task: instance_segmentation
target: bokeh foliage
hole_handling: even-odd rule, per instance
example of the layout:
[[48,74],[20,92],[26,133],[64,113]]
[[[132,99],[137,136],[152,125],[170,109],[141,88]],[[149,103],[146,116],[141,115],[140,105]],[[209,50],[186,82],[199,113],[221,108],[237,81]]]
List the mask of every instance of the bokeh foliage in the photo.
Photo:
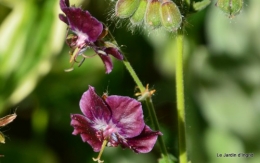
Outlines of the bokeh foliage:
[[[114,60],[114,68],[111,74],[106,75],[103,64],[98,56],[87,60],[80,68],[75,67],[74,71],[67,73],[63,70],[69,67],[69,50],[64,41],[66,26],[57,18],[60,11],[57,0],[0,0],[0,115],[3,116],[17,109],[17,119],[8,126],[0,130],[7,136],[6,144],[0,146],[0,153],[5,155],[0,162],[41,163],[92,162],[92,157],[96,157],[90,146],[82,142],[79,136],[73,136],[70,124],[70,113],[80,113],[78,104],[82,93],[87,90],[89,84],[94,86],[100,95],[107,90],[109,94],[125,95],[133,97],[135,85],[125,68],[119,61]],[[204,10],[189,16],[186,21],[185,42],[185,77],[188,143],[189,155],[192,162],[207,162],[211,163],[220,162],[257,163],[260,159],[260,143],[259,139],[260,133],[260,41],[259,0],[245,1],[243,11],[234,18],[230,19],[212,4]],[[110,1],[98,0],[84,0],[81,7],[87,9],[96,17],[109,25],[111,31],[127,56],[139,76],[144,83],[148,83],[157,90],[154,96],[154,101],[168,150],[174,155],[177,155],[175,96],[175,76],[174,54],[175,44],[174,35],[162,30],[151,32],[136,32],[132,34],[126,26],[116,28],[113,22],[106,20],[111,18],[108,12],[114,5]],[[105,162],[124,163],[134,162],[139,163],[145,162],[156,163],[159,156],[157,147],[149,154],[136,154],[129,150],[106,148],[104,154]],[[217,153],[254,153],[254,158],[217,158]],[[150,123],[148,115],[145,110],[145,120]],[[82,4],[71,0],[72,4]],[[90,55],[94,51],[88,51]],[[111,8],[107,8],[109,3]]]

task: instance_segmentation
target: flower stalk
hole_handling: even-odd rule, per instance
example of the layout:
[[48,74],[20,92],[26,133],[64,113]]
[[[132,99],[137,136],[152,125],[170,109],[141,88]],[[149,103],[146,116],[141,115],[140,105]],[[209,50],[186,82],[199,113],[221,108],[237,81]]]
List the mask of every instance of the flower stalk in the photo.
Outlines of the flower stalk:
[[[149,111],[149,116],[150,116],[152,120],[152,124],[154,128],[154,130],[160,130],[159,122],[158,121],[155,110],[152,100],[152,99],[153,98],[149,97],[147,98],[146,99],[146,105]],[[163,136],[159,136],[158,139],[159,146],[164,159],[165,159],[165,163],[169,163],[171,162],[169,157],[168,154],[166,147],[166,146],[162,137]]]
[[[120,53],[123,55],[123,62],[125,66],[128,71],[141,92],[145,92],[146,89],[137,75],[130,63],[127,59],[127,58],[123,52]],[[146,105],[148,109],[149,114],[151,118],[154,129],[160,131],[160,129],[158,119],[155,110],[152,100],[152,98],[148,96],[146,99]],[[167,163],[170,163],[170,158],[169,158],[165,143],[164,142],[162,137],[160,135],[158,138],[159,145],[161,152],[164,157],[162,158],[168,158],[164,161]],[[108,34],[111,39],[114,40],[113,44],[117,45],[117,43],[112,34],[108,30]]]
[[100,160],[103,152],[108,142],[106,139],[105,139],[102,144],[102,146],[97,158],[93,158],[93,161],[97,161],[98,163],[102,163],[105,161]]
[[[135,72],[130,63],[127,59],[123,52],[122,54],[124,58],[123,61],[123,62],[126,68],[129,72],[135,82],[140,90],[140,92],[144,92],[146,88],[144,86]],[[160,129],[158,119],[156,115],[155,109],[153,104],[152,99],[151,97],[147,97],[146,100],[146,105],[148,109],[149,114],[151,118],[154,129],[160,131]],[[163,139],[162,136],[159,136],[158,139],[159,145],[162,155],[164,155],[163,159],[164,158],[166,158],[165,163],[170,163],[170,158],[169,158],[167,150]]]
[[185,122],[185,112],[184,93],[184,88],[183,69],[183,45],[184,47],[183,40],[184,42],[183,28],[181,28],[177,31],[177,35],[176,39],[177,43],[176,64],[176,84],[177,104],[177,109],[178,119],[177,117],[178,123],[178,134],[179,154],[179,163],[187,163],[187,158],[186,141]]

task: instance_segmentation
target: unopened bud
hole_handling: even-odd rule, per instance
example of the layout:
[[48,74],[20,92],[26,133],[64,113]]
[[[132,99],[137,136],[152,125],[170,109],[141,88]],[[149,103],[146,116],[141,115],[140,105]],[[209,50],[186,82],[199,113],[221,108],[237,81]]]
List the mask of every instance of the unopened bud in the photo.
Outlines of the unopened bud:
[[127,18],[133,15],[134,13],[137,9],[139,5],[140,1],[141,0],[118,0],[116,4],[115,12],[117,17],[122,18]]
[[180,26],[182,22],[182,17],[180,11],[178,7],[175,3],[170,0],[164,0],[160,7],[160,11],[161,21],[162,25],[168,30],[173,31],[177,30]]
[[138,8],[130,19],[131,23],[135,24],[133,25],[139,24],[143,21],[146,10],[147,4],[147,0],[140,0],[140,3]]
[[161,5],[159,0],[148,0],[149,2],[148,1],[145,17],[145,24],[153,28],[155,28],[160,27],[161,23],[159,11],[160,5]]
[[233,17],[233,16],[238,14],[241,10],[243,6],[243,0],[218,0],[216,4],[216,6],[220,8],[223,12],[227,14],[231,17]]

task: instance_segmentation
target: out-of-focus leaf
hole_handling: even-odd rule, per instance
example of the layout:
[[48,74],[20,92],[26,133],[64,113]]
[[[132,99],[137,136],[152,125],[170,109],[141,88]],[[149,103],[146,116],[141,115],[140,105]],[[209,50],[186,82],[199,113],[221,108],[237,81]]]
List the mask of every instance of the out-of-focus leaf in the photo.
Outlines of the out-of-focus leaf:
[[11,7],[15,6],[20,3],[20,0],[0,0],[0,4]]
[[223,13],[219,12],[218,8],[216,8],[213,4],[207,14],[206,28],[210,47],[214,52],[230,55],[232,57],[239,57],[243,56],[248,55],[248,47],[252,47],[252,44],[258,50],[258,54],[260,54],[260,49],[258,43],[259,43],[260,33],[259,29],[260,27],[260,23],[259,19],[257,15],[260,15],[260,11],[258,7],[260,4],[260,0],[251,0],[245,3],[250,5],[245,5],[244,9],[240,14],[232,19],[225,17]]
[[[206,150],[208,154],[209,160],[208,162],[213,163],[220,163],[218,162],[225,163],[245,163],[247,158],[237,157],[228,157],[230,158],[224,157],[225,152],[226,153],[233,153],[237,154],[246,152],[245,151],[243,145],[239,138],[235,136],[230,132],[229,131],[220,129],[216,127],[211,126],[206,132],[205,137],[205,144]],[[222,154],[222,158],[219,155]]]
[[32,126],[34,131],[37,136],[41,136],[45,135],[44,132],[45,134],[48,124],[49,116],[47,111],[46,110],[42,108],[37,108],[39,109],[35,109],[33,114],[32,117]]
[[4,149],[1,149],[1,154],[5,155],[4,159],[5,159],[6,162],[12,162],[31,163],[59,163],[59,161],[55,152],[45,144],[39,144],[38,142],[34,141],[29,141],[23,142],[18,140],[18,139],[14,142],[15,141],[10,141],[7,146],[7,144],[6,144]]
[[[149,41],[155,46],[153,46],[155,49],[155,56],[154,58],[156,66],[161,73],[167,77],[173,77],[175,73],[175,67],[176,49],[177,48],[176,43],[175,35],[170,35],[166,33],[161,33],[163,34],[154,33],[156,34],[150,34],[148,37]],[[189,52],[190,48],[190,43],[185,37],[184,42],[185,47],[184,50],[184,63],[188,57]]]
[[16,5],[14,6],[13,10],[3,23],[0,30],[1,40],[6,43],[0,45],[0,70],[1,68],[0,77],[0,105],[1,109],[6,107],[9,105],[17,103],[29,94],[35,87],[39,78],[48,73],[51,67],[51,63],[56,54],[58,54],[64,43],[65,31],[65,27],[59,20],[57,16],[59,12],[57,9],[59,0],[45,1],[39,6],[36,2],[32,0],[30,1],[21,1]]
[[227,130],[230,130],[240,135],[245,138],[249,139],[255,136],[258,132],[256,129],[254,124],[258,124],[258,115],[255,109],[253,109],[252,101],[249,96],[238,87],[236,83],[230,81],[224,76],[217,75],[221,80],[216,82],[218,82],[217,86],[210,88],[211,87],[201,88],[199,95],[199,99],[203,110],[202,111],[204,116],[207,120],[212,126]]

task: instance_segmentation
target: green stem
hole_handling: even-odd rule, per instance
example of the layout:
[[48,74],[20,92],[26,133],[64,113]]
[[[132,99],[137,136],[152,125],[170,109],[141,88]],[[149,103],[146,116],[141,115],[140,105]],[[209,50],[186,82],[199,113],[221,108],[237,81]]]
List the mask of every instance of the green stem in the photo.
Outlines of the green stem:
[[183,65],[183,43],[184,39],[183,32],[183,28],[178,30],[176,40],[177,38],[177,43],[176,70],[176,83],[177,103],[178,123],[178,132],[179,152],[179,163],[187,163],[187,157],[186,142],[185,123],[185,109],[184,96],[184,92]]
[[135,72],[130,63],[127,59],[125,55],[123,53],[124,58],[123,62],[126,68],[130,74],[137,85],[141,92],[144,92],[145,90],[145,88]]
[[[128,61],[126,56],[121,52],[123,56],[124,57],[123,62],[126,68],[129,72],[133,79],[137,85],[140,91],[140,92],[144,92],[146,88],[144,86],[139,78],[132,67],[129,61]],[[153,103],[151,97],[147,97],[149,98],[146,98],[146,103],[150,117],[151,117],[153,126],[155,130],[160,131],[159,123],[157,118]],[[170,158],[169,156],[164,142],[162,136],[159,136],[158,139],[159,144],[160,148],[162,154],[164,159],[165,159],[165,163],[171,163]],[[113,43],[118,46],[118,45],[112,34],[108,30],[108,34],[111,39],[114,40]]]
[[[152,116],[152,121],[154,129],[158,131],[160,130],[159,124],[156,114],[152,100],[152,99],[153,98],[150,97],[146,98],[146,104],[149,109],[149,114],[151,118]],[[171,162],[169,157],[168,154],[164,141],[161,135],[160,137],[159,135],[158,140],[160,148],[162,154],[164,159],[165,159],[165,163],[169,163]]]
[[102,163],[105,162],[101,160],[101,157],[104,150],[108,142],[109,141],[105,139],[102,144],[99,154],[97,158],[93,158],[93,161],[97,161],[98,163]]
[[[146,103],[150,117],[151,117],[153,126],[155,130],[160,131],[159,123],[157,118],[153,103],[151,97],[147,97],[149,98],[146,98]],[[124,54],[124,58],[123,62],[126,68],[129,72],[132,77],[142,93],[143,92],[145,91],[145,88],[140,80],[129,62]],[[159,144],[161,152],[164,157],[162,158],[166,158],[165,161],[165,163],[169,163],[171,162],[164,142],[162,136],[159,136],[158,139]]]

